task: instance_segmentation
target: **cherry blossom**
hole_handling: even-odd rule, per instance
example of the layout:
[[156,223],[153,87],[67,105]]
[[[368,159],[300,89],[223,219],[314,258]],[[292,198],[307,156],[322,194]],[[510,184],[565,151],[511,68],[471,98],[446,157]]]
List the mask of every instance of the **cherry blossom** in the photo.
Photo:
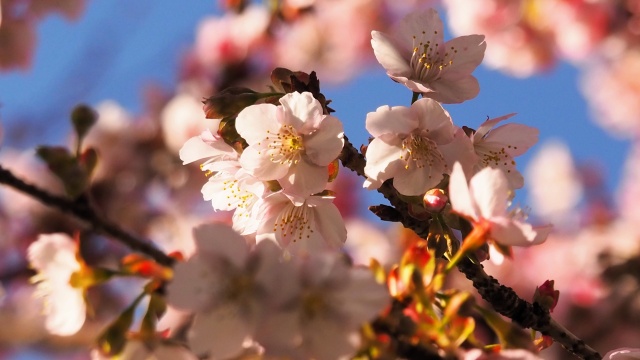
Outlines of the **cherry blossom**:
[[297,272],[299,289],[292,300],[284,303],[275,311],[269,312],[255,338],[264,346],[267,356],[284,356],[288,358],[327,360],[339,359],[354,352],[355,345],[350,339],[364,322],[372,320],[389,302],[389,295],[385,288],[375,281],[370,271],[363,267],[352,268],[347,265],[343,257],[338,254],[324,254],[301,259]]
[[488,230],[488,238],[496,243],[507,246],[529,246],[541,243],[545,241],[551,229],[550,225],[538,227],[525,223],[521,212],[508,212],[507,206],[511,190],[506,177],[502,171],[491,168],[486,168],[474,175],[469,184],[463,171],[459,164],[455,164],[449,181],[449,196],[453,211],[466,218],[476,225],[486,226]]
[[342,123],[336,118],[329,115],[323,115],[322,105],[308,92],[301,93],[295,92],[283,96],[280,100],[281,105],[263,104],[249,106],[239,113],[236,122],[236,130],[249,144],[240,157],[240,163],[250,174],[261,180],[278,180],[283,189],[290,194],[301,198],[323,191],[328,181],[327,166],[338,156],[344,144]]
[[282,192],[269,195],[265,198],[258,216],[261,220],[256,237],[256,241],[270,240],[275,242],[282,248],[293,254],[309,253],[324,249],[330,249],[337,250],[342,246],[346,239],[347,234],[344,222],[340,213],[333,203],[333,196],[310,196],[302,201],[295,201]]
[[243,234],[250,234],[256,231],[257,224],[255,203],[263,196],[265,190],[264,183],[256,179],[240,166],[239,156],[232,147],[225,143],[223,139],[206,130],[201,134],[188,140],[181,149],[180,156],[185,164],[198,160],[206,158],[205,162],[199,166],[210,176],[202,189],[203,198],[211,202],[214,209],[219,210],[235,210],[233,219],[234,229]]
[[366,154],[367,161],[364,171],[369,179],[364,185],[370,188],[378,188],[385,180],[393,178],[393,185],[403,195],[420,195],[439,183],[442,179],[442,175],[450,171],[440,145],[445,145],[453,141],[455,128],[447,111],[435,100],[425,98],[417,101],[409,108],[401,106],[381,106],[374,112],[367,114],[366,123],[367,130],[375,137],[368,147]]
[[476,97],[479,92],[479,85],[477,79],[470,74],[482,62],[486,45],[483,35],[471,35],[459,37],[444,43],[443,34],[443,25],[436,10],[429,9],[421,12],[413,12],[403,19],[397,32],[389,35],[376,31],[372,31],[372,46],[377,59],[392,79],[403,84],[413,91],[443,103],[459,103]]
[[59,335],[71,335],[79,331],[85,321],[86,315],[86,307],[84,299],[84,288],[71,285],[71,276],[82,268],[76,257],[77,247],[73,240],[65,233],[41,234],[36,241],[29,246],[27,253],[30,264],[39,273],[31,279],[36,282],[39,295],[45,298],[46,329],[52,333]]
[[167,292],[168,303],[178,309],[195,313],[195,319],[189,335],[190,348],[198,355],[207,353],[214,358],[228,358],[240,353],[246,340],[252,337],[264,308],[268,305],[267,299],[275,284],[276,268],[273,264],[278,261],[279,250],[269,242],[260,243],[252,253],[245,240],[228,226],[223,224],[209,224],[194,228],[194,237],[196,244],[196,252],[188,261],[176,265],[173,281],[168,285]]
[[494,128],[499,122],[510,118],[516,114],[510,114],[500,117],[488,120],[481,124],[477,130],[472,136],[472,139],[475,151],[480,160],[475,167],[475,173],[485,167],[491,167],[503,170],[508,181],[513,190],[520,188],[524,185],[524,179],[522,175],[516,168],[516,164],[514,157],[522,155],[532,146],[538,141],[539,130],[522,124],[507,124]]

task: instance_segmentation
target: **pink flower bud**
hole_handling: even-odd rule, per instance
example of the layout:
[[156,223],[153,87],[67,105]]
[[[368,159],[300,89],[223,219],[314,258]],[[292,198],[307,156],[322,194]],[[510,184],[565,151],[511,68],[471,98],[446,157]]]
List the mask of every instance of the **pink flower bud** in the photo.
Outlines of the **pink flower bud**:
[[441,211],[446,205],[448,201],[448,197],[447,197],[442,189],[435,188],[430,190],[424,195],[423,199],[423,203],[427,211],[436,213]]

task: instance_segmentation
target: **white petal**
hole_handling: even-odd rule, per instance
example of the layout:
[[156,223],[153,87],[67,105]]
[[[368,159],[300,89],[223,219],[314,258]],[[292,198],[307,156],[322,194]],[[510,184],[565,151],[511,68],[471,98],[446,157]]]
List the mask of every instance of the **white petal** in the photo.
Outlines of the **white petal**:
[[339,119],[332,116],[326,116],[319,126],[316,132],[304,138],[305,153],[314,164],[322,166],[327,166],[338,157],[344,145],[343,132],[343,126]]
[[466,177],[460,163],[455,163],[449,181],[449,190],[448,195],[452,206],[452,210],[459,214],[478,221],[479,217],[474,201],[471,196]]
[[409,196],[416,196],[421,195],[438,184],[442,179],[445,172],[444,164],[435,164],[431,167],[418,168],[413,165],[408,169],[403,169],[397,172],[393,180],[393,185],[399,193]]
[[311,195],[322,191],[325,189],[328,182],[328,170],[326,166],[317,166],[304,160],[291,167],[288,175],[280,179],[279,182],[282,187],[284,192],[298,198],[306,198]]
[[405,135],[410,133],[417,128],[419,124],[418,120],[410,108],[401,106],[389,107],[387,104],[378,108],[375,112],[371,112],[366,115],[365,126],[371,135],[377,138],[385,134],[392,134],[396,135],[401,134]]
[[497,217],[490,220],[491,222],[491,238],[495,241],[501,244],[511,246],[530,246],[535,244],[534,241],[536,237],[536,232],[530,224],[515,221],[507,217]]
[[281,126],[277,117],[277,106],[270,104],[260,104],[250,106],[242,110],[238,115],[236,119],[236,129],[239,135],[243,137],[247,142],[250,145],[257,143],[265,139],[269,132],[273,134],[278,132]]
[[233,149],[232,147],[227,144],[221,139],[216,139],[215,141],[205,142],[202,138],[202,136],[211,135],[209,131],[205,131],[201,135],[190,138],[182,147],[179,152],[180,159],[186,164],[205,158],[228,159],[238,159],[238,154]]
[[332,200],[325,199],[325,201],[314,208],[316,212],[315,220],[316,222],[315,226],[317,231],[319,231],[322,235],[326,244],[331,248],[336,249],[340,248],[345,242],[347,235],[347,231],[342,217],[337,207],[330,201]]
[[481,217],[488,219],[495,217],[505,216],[508,204],[510,188],[507,179],[501,170],[491,168],[487,167],[482,170],[471,178],[469,186],[470,191],[477,206]]
[[279,180],[287,174],[289,170],[289,165],[272,161],[269,155],[268,150],[265,144],[248,146],[243,152],[240,158],[240,163],[245,170],[252,175],[261,180]]
[[47,316],[46,321],[46,329],[53,334],[64,336],[72,335],[78,332],[82,327],[86,318],[86,307],[82,291],[71,287],[68,283],[66,284],[50,284],[55,287],[45,300],[47,307],[46,312]]
[[458,79],[472,73],[482,62],[487,44],[486,44],[484,35],[468,35],[458,37],[446,42],[445,47],[446,49],[455,48],[457,51],[456,55],[451,65],[443,75],[443,78],[448,79]]
[[403,151],[401,146],[402,142],[399,138],[394,139],[393,143],[389,143],[377,138],[368,145],[366,156],[366,164],[364,170],[365,174],[370,178],[376,181],[383,181],[393,177],[398,173],[404,170],[404,166],[405,162],[401,158]]
[[506,124],[492,130],[485,138],[485,142],[490,142],[503,145],[502,146],[507,153],[512,156],[518,156],[523,154],[538,141],[539,130],[535,128],[526,125],[513,123],[509,124]]
[[451,104],[460,103],[475,98],[478,94],[480,89],[478,81],[475,77],[470,75],[462,78],[453,80],[442,78],[437,81],[434,81],[429,84],[433,92],[427,93],[424,95],[442,103]]
[[196,254],[187,261],[176,264],[172,281],[167,285],[167,299],[168,303],[180,310],[196,312],[207,310],[214,300],[216,292],[221,291],[219,288],[220,280],[220,274],[216,273],[211,259]]
[[281,116],[282,125],[291,125],[299,134],[309,134],[319,126],[323,118],[323,110],[321,105],[313,96],[310,92],[302,92],[304,93],[293,92],[285,95],[279,100],[282,105],[281,111]]
[[353,346],[349,341],[349,333],[355,329],[345,329],[344,325],[336,319],[330,319],[327,317],[319,317],[307,323],[302,329],[304,339],[303,345],[309,353],[309,357],[318,360],[333,360],[338,359],[342,356],[349,355],[355,350]]

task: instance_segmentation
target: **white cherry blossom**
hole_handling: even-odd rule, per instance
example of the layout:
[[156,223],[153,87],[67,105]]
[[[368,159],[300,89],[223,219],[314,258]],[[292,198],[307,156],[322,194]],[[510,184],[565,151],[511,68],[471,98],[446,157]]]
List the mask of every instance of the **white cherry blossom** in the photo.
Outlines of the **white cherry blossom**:
[[67,336],[78,332],[85,322],[86,314],[86,306],[84,298],[84,289],[80,287],[73,287],[70,281],[73,274],[81,269],[81,264],[76,260],[77,246],[68,234],[60,233],[41,234],[35,242],[30,245],[27,251],[27,256],[31,266],[38,272],[32,279],[37,285],[38,295],[43,296],[45,301],[46,329],[53,334]]
[[337,158],[343,146],[343,126],[337,118],[324,114],[321,104],[308,92],[301,93],[295,92],[284,95],[280,100],[281,105],[261,104],[250,106],[239,113],[236,122],[236,129],[249,145],[243,152],[240,158],[240,163],[250,174],[261,180],[278,180],[283,189],[292,195],[304,198],[309,195],[323,191],[328,181],[328,165]]
[[446,42],[443,38],[443,24],[436,10],[429,9],[424,11],[414,12],[403,19],[398,30],[394,33],[389,35],[376,31],[372,31],[372,46],[377,60],[385,69],[392,79],[403,84],[413,91],[443,103],[459,103],[474,98],[479,92],[479,85],[477,79],[470,74],[482,61],[486,47],[483,35],[471,35],[459,37]]
[[514,158],[523,154],[538,141],[539,130],[535,128],[525,125],[512,123],[494,127],[500,122],[508,119],[516,114],[512,113],[496,118],[488,120],[481,124],[477,130],[472,136],[474,148],[479,160],[473,172],[477,172],[486,167],[497,168],[503,170],[507,178],[512,189],[517,189],[523,187],[524,183],[524,179],[522,175],[516,168],[516,163]]
[[453,211],[468,219],[475,225],[483,225],[488,227],[489,239],[501,245],[510,246],[529,246],[539,244],[545,241],[551,229],[551,225],[535,227],[525,222],[521,212],[510,212],[507,208],[511,190],[506,177],[502,171],[488,167],[475,174],[467,185],[467,179],[460,165],[456,163],[451,174],[449,185],[449,197]]
[[448,113],[439,103],[432,99],[424,98],[413,103],[410,108],[399,106],[392,107],[386,106],[379,107],[375,112],[367,114],[366,123],[367,130],[375,137],[368,147],[366,153],[367,162],[364,170],[369,180],[365,185],[369,188],[377,188],[386,180],[392,178],[394,187],[403,195],[421,195],[441,181],[444,173],[449,173],[449,166],[440,146],[452,143],[456,130]]

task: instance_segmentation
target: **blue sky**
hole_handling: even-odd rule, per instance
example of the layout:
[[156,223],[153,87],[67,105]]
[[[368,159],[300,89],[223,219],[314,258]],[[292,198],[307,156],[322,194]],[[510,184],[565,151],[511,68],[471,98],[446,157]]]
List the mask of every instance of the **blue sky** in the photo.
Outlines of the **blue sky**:
[[[22,147],[45,143],[62,143],[69,130],[67,117],[71,108],[79,102],[96,104],[105,99],[114,99],[133,112],[140,111],[141,91],[145,84],[154,83],[170,89],[175,84],[177,64],[183,51],[192,43],[197,20],[215,11],[214,1],[196,0],[189,2],[189,8],[184,8],[184,3],[168,0],[142,0],[136,1],[112,0],[108,1],[89,1],[84,15],[76,22],[70,23],[56,15],[44,20],[38,28],[39,39],[33,68],[27,72],[0,73],[0,117],[4,124],[28,124],[37,134],[25,142],[19,142]],[[608,187],[613,190],[618,181],[628,144],[612,139],[590,121],[587,105],[577,88],[578,70],[567,64],[561,64],[548,73],[526,79],[514,79],[481,66],[475,73],[482,89],[478,97],[462,104],[446,106],[457,125],[476,127],[487,118],[515,112],[519,115],[511,120],[540,128],[540,142],[555,138],[566,142],[578,161],[598,162],[607,174]],[[405,88],[391,81],[380,67],[374,66],[348,84],[324,88],[327,97],[332,99],[336,114],[345,123],[346,133],[356,145],[365,142],[368,136],[364,129],[364,119],[367,113],[382,105],[409,105],[412,94]],[[531,154],[526,154],[518,163],[521,171]],[[5,143],[16,144],[16,139],[5,139]]]

